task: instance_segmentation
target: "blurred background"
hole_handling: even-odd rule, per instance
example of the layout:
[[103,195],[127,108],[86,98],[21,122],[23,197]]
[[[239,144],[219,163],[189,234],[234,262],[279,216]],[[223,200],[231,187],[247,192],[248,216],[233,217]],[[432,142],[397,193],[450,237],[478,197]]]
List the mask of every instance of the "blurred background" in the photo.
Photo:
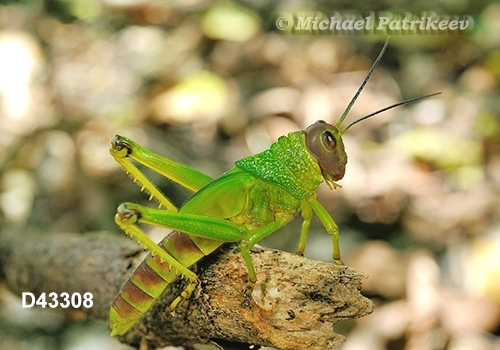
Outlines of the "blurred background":
[[[117,206],[122,201],[148,202],[118,167],[107,151],[114,134],[126,135],[152,150],[215,177],[232,167],[234,161],[266,149],[281,135],[304,128],[320,118],[335,123],[351,99],[389,34],[393,35],[390,47],[343,125],[374,111],[407,98],[440,91],[441,95],[383,113],[356,125],[343,136],[349,160],[341,188],[331,191],[323,184],[317,194],[340,227],[344,262],[369,274],[362,292],[376,303],[375,313],[359,320],[340,322],[334,328],[349,338],[341,349],[500,349],[500,88],[500,4],[494,1],[376,2],[357,3],[297,0],[280,2],[191,0],[183,2],[136,0],[4,0],[0,2],[0,221],[3,231],[30,227],[45,232],[82,232],[109,230],[121,234],[112,220]],[[129,349],[109,336],[105,321],[71,322],[58,312],[20,309],[20,300],[0,284],[0,349]],[[419,17],[433,13],[446,19],[452,16],[473,20],[465,31],[437,31],[294,31],[294,25],[279,29],[300,14],[330,17],[337,11],[343,18],[372,16]],[[331,240],[319,223],[314,222],[305,255],[313,259],[331,261]],[[261,243],[266,246],[291,251],[296,250],[301,222],[300,218]],[[152,173],[151,179],[176,203],[181,204],[190,194]],[[167,234],[162,229],[149,230],[155,241]]]

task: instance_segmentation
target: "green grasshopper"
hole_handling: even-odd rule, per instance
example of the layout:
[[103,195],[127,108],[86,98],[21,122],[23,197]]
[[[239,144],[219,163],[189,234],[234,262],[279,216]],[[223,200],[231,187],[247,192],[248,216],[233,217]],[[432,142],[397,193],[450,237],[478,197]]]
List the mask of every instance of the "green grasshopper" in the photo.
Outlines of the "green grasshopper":
[[[113,139],[110,153],[121,166],[150,194],[150,200],[156,199],[160,205],[155,209],[132,203],[123,203],[118,207],[115,222],[128,235],[135,238],[151,252],[139,266],[114,300],[110,310],[111,336],[124,335],[152,305],[170,283],[181,277],[189,281],[184,290],[169,306],[172,313],[180,301],[189,297],[196,287],[197,275],[188,268],[227,242],[238,242],[248,270],[248,278],[245,296],[249,298],[257,278],[250,251],[255,244],[287,224],[300,210],[303,220],[297,254],[304,255],[309,227],[314,212],[332,238],[334,263],[342,264],[339,242],[339,228],[332,218],[316,198],[316,191],[323,181],[332,189],[340,187],[337,181],[343,178],[347,161],[342,136],[349,128],[361,121],[394,107],[434,95],[427,95],[400,102],[358,119],[342,129],[340,127],[382,56],[388,44],[388,39],[357,92],[336,124],[332,125],[322,121],[316,122],[303,131],[293,132],[280,138],[267,151],[236,161],[234,167],[216,179],[154,153],[124,137],[117,136]],[[178,210],[134,164],[131,160],[141,164],[195,193]],[[157,245],[136,226],[140,223],[154,225],[174,230]]]

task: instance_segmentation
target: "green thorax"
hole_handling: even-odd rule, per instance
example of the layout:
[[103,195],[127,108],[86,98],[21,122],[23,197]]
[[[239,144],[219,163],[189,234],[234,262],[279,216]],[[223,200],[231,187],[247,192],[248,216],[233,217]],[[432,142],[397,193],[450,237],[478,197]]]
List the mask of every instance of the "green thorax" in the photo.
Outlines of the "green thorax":
[[317,162],[307,149],[305,139],[305,135],[304,131],[298,131],[279,138],[277,142],[271,145],[270,149],[255,155],[244,158],[234,163],[239,167],[258,178],[266,180],[282,187],[294,197],[300,200],[304,198],[312,192],[316,190],[323,180],[320,168]]

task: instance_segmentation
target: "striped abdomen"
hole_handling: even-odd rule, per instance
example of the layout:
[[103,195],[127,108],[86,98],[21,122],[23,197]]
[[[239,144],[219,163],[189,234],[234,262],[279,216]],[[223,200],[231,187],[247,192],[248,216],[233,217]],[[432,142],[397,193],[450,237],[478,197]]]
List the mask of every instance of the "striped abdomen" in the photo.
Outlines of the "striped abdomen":
[[[122,288],[120,292],[114,300],[111,307],[110,316],[111,335],[113,336],[125,334],[153,304],[170,283],[174,282],[181,274],[175,269],[170,267],[167,262],[161,262],[159,256],[154,256],[150,253],[140,264],[129,279]],[[203,253],[189,236],[183,233],[173,231],[162,240],[158,245],[165,251],[172,256],[184,266],[189,267],[220,246],[221,242],[217,241],[203,240]],[[183,297],[178,297],[173,303],[177,303]]]

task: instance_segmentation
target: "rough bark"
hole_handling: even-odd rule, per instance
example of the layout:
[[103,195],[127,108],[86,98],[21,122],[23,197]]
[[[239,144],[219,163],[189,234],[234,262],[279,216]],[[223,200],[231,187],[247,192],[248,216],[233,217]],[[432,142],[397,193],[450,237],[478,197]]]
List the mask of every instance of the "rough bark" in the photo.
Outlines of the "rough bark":
[[[199,278],[198,288],[190,299],[178,305],[174,318],[167,307],[182,287],[182,281],[171,285],[147,314],[120,340],[133,346],[145,349],[174,345],[214,342],[245,343],[273,347],[284,350],[307,349],[330,349],[341,343],[345,338],[333,332],[333,324],[338,320],[362,317],[373,311],[373,303],[360,294],[361,281],[367,276],[349,267],[311,260],[290,253],[262,248],[255,249],[252,256],[258,275],[258,281],[252,296],[252,301],[245,301],[244,291],[247,274],[243,259],[234,245],[225,245],[217,252],[206,258],[195,268]],[[104,232],[84,234],[36,234],[25,232],[3,236],[0,242],[0,275],[11,290],[18,295],[28,291],[38,295],[43,292],[93,293],[93,308],[80,310],[93,318],[107,319],[110,304],[121,287],[144,256],[143,250],[125,238]]]

